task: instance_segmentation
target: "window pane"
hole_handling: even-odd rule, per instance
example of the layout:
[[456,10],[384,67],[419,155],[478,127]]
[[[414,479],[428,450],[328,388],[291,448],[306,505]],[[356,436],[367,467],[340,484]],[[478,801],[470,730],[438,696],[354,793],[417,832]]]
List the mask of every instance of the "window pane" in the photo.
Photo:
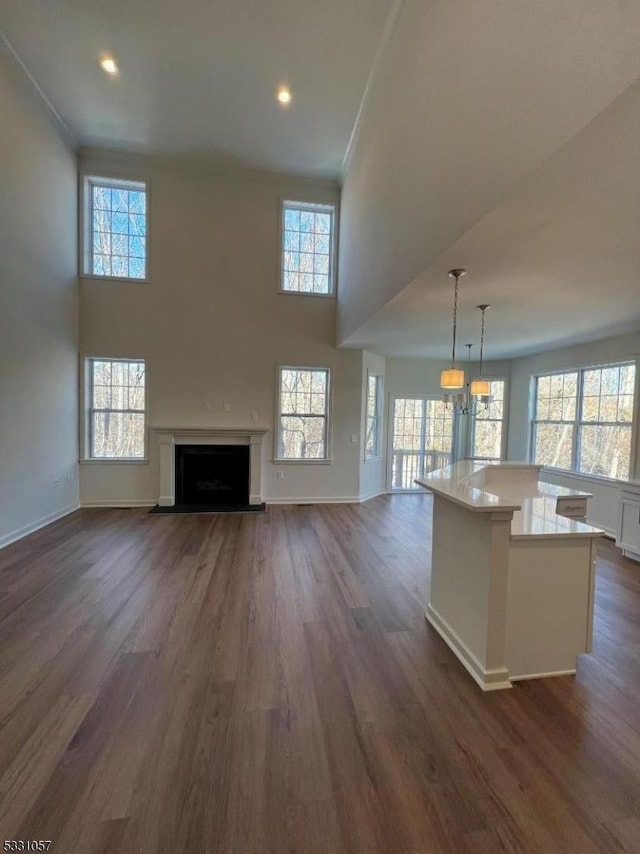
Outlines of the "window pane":
[[477,420],[475,424],[474,429],[472,456],[493,459],[500,459],[502,451],[501,443],[502,441],[502,421],[497,421]]
[[579,471],[603,477],[615,478],[624,480],[628,479],[631,449],[631,426],[611,426],[587,425],[580,428],[580,442],[578,467]]
[[92,456],[99,458],[140,458],[144,456],[144,413],[94,412],[92,428]]
[[394,450],[419,450],[421,445],[422,423],[424,408],[424,401],[420,399],[396,399],[394,407],[394,419],[393,442]]
[[316,212],[312,206],[298,206],[294,203],[285,203],[282,255],[282,289],[286,291],[321,294],[329,294],[331,290],[331,233],[333,217],[330,212]]
[[92,250],[91,272],[95,275],[125,278],[146,278],[146,245],[144,236],[146,232],[146,189],[115,185],[111,186],[93,184],[91,192],[91,205],[90,222],[91,234],[87,236],[89,246]]
[[279,456],[284,459],[321,459],[326,457],[325,428],[326,419],[322,416],[282,416],[280,420],[280,443]]
[[377,443],[376,439],[377,427],[377,417],[368,416],[366,423],[365,450],[365,454],[367,458],[371,458],[377,456]]
[[571,469],[572,463],[572,447],[574,428],[573,424],[543,424],[536,424],[534,448],[534,462],[559,468]]
[[450,454],[452,450],[453,432],[453,414],[451,409],[447,409],[445,403],[440,400],[427,400],[425,404],[426,410],[426,416],[424,432],[424,452],[435,451]]
[[372,374],[368,376],[367,385],[366,421],[365,444],[365,458],[371,458],[379,455],[379,439],[380,421],[379,417],[380,399],[380,394],[382,379],[380,375]]
[[574,420],[576,416],[577,388],[577,373],[560,373],[537,378],[536,387],[535,420],[540,421],[549,420],[553,421]]

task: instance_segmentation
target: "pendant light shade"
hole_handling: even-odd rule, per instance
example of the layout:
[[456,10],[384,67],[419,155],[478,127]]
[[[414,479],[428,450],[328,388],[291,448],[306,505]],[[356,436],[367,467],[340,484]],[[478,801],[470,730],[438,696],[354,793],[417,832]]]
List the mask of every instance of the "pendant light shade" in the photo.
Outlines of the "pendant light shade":
[[441,388],[448,390],[458,390],[464,388],[465,379],[465,375],[463,370],[455,368],[452,368],[441,371]]
[[482,379],[475,379],[471,382],[470,389],[470,393],[475,396],[488,396],[490,393],[490,388],[489,381]]

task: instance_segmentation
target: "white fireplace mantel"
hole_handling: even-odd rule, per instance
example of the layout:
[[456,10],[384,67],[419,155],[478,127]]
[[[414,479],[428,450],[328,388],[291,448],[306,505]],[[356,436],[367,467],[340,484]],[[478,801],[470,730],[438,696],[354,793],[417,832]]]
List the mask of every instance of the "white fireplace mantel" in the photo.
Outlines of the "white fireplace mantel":
[[187,444],[250,445],[250,488],[249,504],[254,505],[262,503],[262,442],[267,429],[249,428],[187,427],[183,426],[155,426],[150,429],[158,435],[160,450],[160,491],[158,502],[159,506],[173,506],[175,502],[175,446]]

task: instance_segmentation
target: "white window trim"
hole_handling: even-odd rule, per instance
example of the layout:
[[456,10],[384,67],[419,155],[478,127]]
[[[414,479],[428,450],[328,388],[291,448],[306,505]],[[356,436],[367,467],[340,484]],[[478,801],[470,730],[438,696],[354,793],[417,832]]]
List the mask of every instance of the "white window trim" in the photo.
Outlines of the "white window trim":
[[[629,479],[633,481],[638,465],[637,449],[638,439],[638,422],[640,418],[640,381],[639,360],[635,358],[628,358],[617,361],[541,370],[530,375],[528,409],[529,425],[527,441],[527,459],[534,464],[535,436],[536,421],[535,416],[537,380],[541,377],[563,374],[577,373],[579,376],[576,403],[576,417],[574,421],[575,429],[571,452],[572,466],[578,462],[578,438],[579,428],[582,423],[579,419],[582,403],[582,372],[591,370],[631,365],[635,365],[635,375],[633,416],[631,424],[631,450],[629,464]],[[582,472],[575,468],[567,469],[544,465],[544,469],[555,474],[613,484],[627,483],[628,481]],[[553,423],[567,423],[565,422],[549,422]]]
[[[326,202],[319,202],[297,201],[287,197],[280,200],[280,228],[279,241],[280,249],[279,254],[278,293],[293,296],[311,297],[325,299],[335,299],[337,291],[336,283],[337,263],[337,235],[338,209],[336,203]],[[302,210],[330,213],[332,218],[330,244],[329,289],[328,293],[316,293],[284,289],[284,234],[285,208],[288,204]]]
[[[80,437],[80,456],[79,463],[83,464],[98,465],[104,464],[115,465],[149,464],[149,443],[148,434],[149,430],[148,417],[148,367],[145,359],[141,357],[127,357],[96,355],[82,355],[81,360],[81,399],[80,414],[81,418]],[[144,420],[144,448],[142,457],[94,457],[90,455],[92,446],[91,431],[92,376],[91,363],[99,360],[110,361],[133,362],[145,362],[145,397]]]
[[[509,409],[509,378],[504,376],[483,376],[483,378],[490,382],[500,381],[504,382],[503,414],[502,421],[501,452],[500,461],[504,461],[507,457],[508,439]],[[495,458],[491,457],[482,457],[472,455],[473,449],[475,426],[476,417],[469,418],[468,451],[468,458],[479,462],[495,460]]]
[[[383,388],[384,380],[384,375],[378,372],[367,369],[366,375],[365,398],[364,427],[364,463],[370,463],[382,460],[382,442],[383,406],[384,392]],[[377,390],[376,409],[376,428],[375,453],[368,456],[366,445],[368,421],[368,403],[369,399],[368,394],[370,377],[375,377]]]
[[[81,174],[81,207],[79,245],[79,259],[80,279],[111,282],[136,283],[148,283],[150,279],[150,256],[149,252],[150,218],[150,192],[148,179],[127,179],[108,177],[91,174]],[[146,196],[146,226],[144,238],[145,242],[145,278],[140,278],[108,275],[100,275],[92,273],[93,247],[91,188],[94,184],[106,184],[124,189],[144,189]]]
[[[273,462],[278,464],[315,465],[325,465],[333,463],[332,452],[332,370],[327,366],[318,366],[279,364],[276,368],[276,401],[274,439],[275,437]],[[325,423],[325,457],[319,458],[283,458],[279,456],[280,438],[281,404],[281,374],[283,370],[324,371],[327,375],[326,406]]]

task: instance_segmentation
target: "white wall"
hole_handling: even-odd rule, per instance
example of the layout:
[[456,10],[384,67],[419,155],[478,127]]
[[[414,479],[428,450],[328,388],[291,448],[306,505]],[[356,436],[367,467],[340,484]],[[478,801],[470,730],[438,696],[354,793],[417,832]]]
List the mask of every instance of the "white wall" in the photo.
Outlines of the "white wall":
[[[537,373],[626,361],[640,358],[640,332],[550,351],[535,355],[512,360],[510,403],[510,420],[508,458],[512,460],[527,460],[529,437],[529,390],[531,377]],[[569,487],[593,493],[594,497],[590,504],[589,521],[604,528],[610,533],[615,532],[617,522],[619,485],[581,475],[545,472],[545,479]],[[640,430],[636,428],[632,479],[640,479]],[[640,422],[640,396],[636,395],[635,425]]]
[[[385,490],[385,478],[386,420],[385,415],[386,385],[385,381],[386,361],[384,357],[367,351],[362,351],[362,381],[361,392],[362,396],[361,411],[361,431],[360,496],[361,500],[366,500],[379,494]],[[367,386],[369,373],[382,376],[382,390],[379,456],[369,459],[364,459],[366,428],[367,406]]]
[[[538,0],[534,3],[493,0],[403,0],[397,24],[371,84],[346,168],[343,186],[338,341],[344,341],[476,223],[553,152],[572,137],[639,76],[640,64],[637,43],[640,26],[640,7],[632,2],[604,3],[598,0]],[[607,57],[605,62],[593,62],[594,55]]]
[[78,495],[77,456],[77,318],[76,169],[75,154],[63,140],[45,107],[0,40],[0,278],[0,546],[77,507]]
[[[257,173],[198,168],[166,159],[131,157],[87,151],[80,157],[83,174],[149,180],[149,283],[81,280],[80,340],[82,356],[142,357],[147,361],[149,424],[173,426],[263,427],[268,429],[263,465],[263,487],[265,500],[357,499],[359,495],[360,443],[350,438],[360,436],[362,352],[335,349],[335,299],[279,294],[280,200],[285,199],[338,203],[340,191],[334,183],[298,180]],[[328,464],[273,464],[276,378],[277,364],[330,367],[332,371],[332,462]],[[81,499],[84,504],[155,503],[158,497],[158,454],[152,433],[148,464],[83,463],[81,467]],[[222,411],[225,403],[232,405],[229,414]],[[250,421],[250,412],[258,413],[257,421]]]

